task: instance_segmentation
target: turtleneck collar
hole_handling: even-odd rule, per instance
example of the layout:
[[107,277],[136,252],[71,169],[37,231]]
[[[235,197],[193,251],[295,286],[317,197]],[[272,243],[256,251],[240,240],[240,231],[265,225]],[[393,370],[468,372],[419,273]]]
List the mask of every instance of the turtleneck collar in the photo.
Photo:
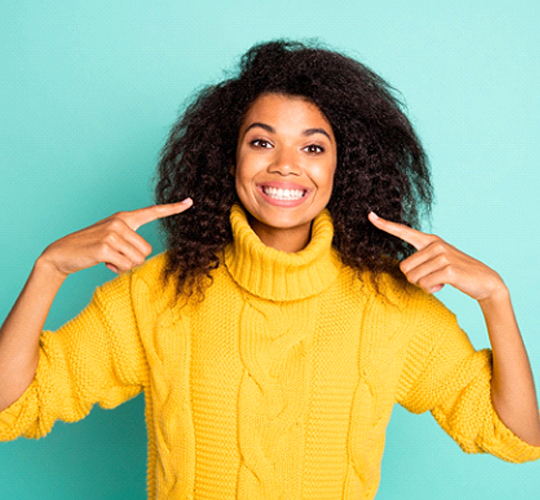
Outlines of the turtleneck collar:
[[331,284],[337,276],[340,266],[338,252],[332,248],[333,226],[330,213],[326,209],[313,220],[310,243],[298,253],[288,253],[264,245],[249,224],[244,210],[237,204],[231,208],[230,218],[234,242],[225,248],[225,264],[236,283],[251,293],[265,299],[276,301],[285,301],[303,299],[321,292]]

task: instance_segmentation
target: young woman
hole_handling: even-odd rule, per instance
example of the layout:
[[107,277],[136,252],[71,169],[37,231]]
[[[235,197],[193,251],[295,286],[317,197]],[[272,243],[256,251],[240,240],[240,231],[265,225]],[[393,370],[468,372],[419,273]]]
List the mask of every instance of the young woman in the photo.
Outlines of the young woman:
[[[414,412],[429,411],[466,452],[488,452],[515,462],[540,458],[540,427],[533,378],[504,281],[494,271],[440,239],[412,228],[432,199],[429,172],[421,145],[386,83],[361,64],[335,52],[282,41],[255,46],[244,56],[238,76],[203,90],[171,132],[160,163],[156,206],[120,213],[52,243],[41,255],[0,333],[0,439],[44,436],[56,420],[75,421],[86,416],[95,402],[110,409],[144,390],[149,441],[148,480],[149,498],[296,499],[371,499],[376,495],[386,426],[395,402]],[[87,309],[56,332],[40,332],[55,294],[67,275],[102,262],[121,276],[98,289]],[[475,351],[449,311],[431,294],[450,284],[478,301],[484,313],[493,350]],[[143,224],[161,218],[168,235],[167,251],[142,265],[152,248],[135,232]]]

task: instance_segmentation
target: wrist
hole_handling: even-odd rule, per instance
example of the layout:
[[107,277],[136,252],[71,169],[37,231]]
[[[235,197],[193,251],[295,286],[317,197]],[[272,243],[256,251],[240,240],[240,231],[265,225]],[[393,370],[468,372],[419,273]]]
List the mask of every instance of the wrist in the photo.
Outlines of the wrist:
[[50,282],[59,286],[64,282],[68,275],[69,274],[61,272],[58,268],[49,258],[46,251],[40,255],[34,264],[33,273],[37,273],[39,276],[43,276],[45,279],[50,280]]
[[506,311],[509,307],[512,308],[511,302],[510,293],[508,289],[501,279],[501,284],[494,289],[492,293],[488,296],[482,299],[478,300],[479,305],[484,313],[485,314],[493,313],[495,311]]

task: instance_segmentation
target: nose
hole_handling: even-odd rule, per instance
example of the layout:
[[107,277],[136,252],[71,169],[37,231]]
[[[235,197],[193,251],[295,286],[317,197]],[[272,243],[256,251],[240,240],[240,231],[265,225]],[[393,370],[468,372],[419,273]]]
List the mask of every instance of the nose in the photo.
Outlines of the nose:
[[301,169],[298,156],[294,148],[281,147],[276,150],[274,161],[269,166],[269,172],[285,176],[288,175],[300,175]]

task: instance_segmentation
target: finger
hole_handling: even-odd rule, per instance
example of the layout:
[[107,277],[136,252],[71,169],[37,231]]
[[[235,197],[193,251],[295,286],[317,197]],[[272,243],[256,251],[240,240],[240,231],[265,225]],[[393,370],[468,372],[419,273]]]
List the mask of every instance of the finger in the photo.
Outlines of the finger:
[[435,293],[441,290],[448,283],[446,277],[446,273],[444,269],[435,272],[424,277],[419,281],[417,285],[425,291],[430,294]]
[[192,206],[193,202],[192,198],[187,198],[182,201],[175,203],[151,206],[129,212],[127,214],[126,222],[131,229],[136,230],[143,225],[158,219],[178,214],[186,210]]
[[402,272],[406,274],[421,265],[433,259],[441,259],[440,265],[442,266],[449,263],[450,256],[447,252],[453,248],[445,242],[438,238],[437,240],[432,242],[421,250],[414,253],[402,261],[399,265]]
[[426,292],[431,294],[436,292],[442,289],[448,283],[446,269],[437,269],[432,272],[421,276],[419,278],[407,275],[406,276],[409,282],[421,288]]
[[[125,212],[123,213],[115,214],[109,218],[99,222],[95,227],[100,231],[105,233],[102,237],[98,231],[98,236],[100,239],[104,237],[104,241],[107,242],[111,239],[114,240],[116,234],[125,240],[146,257],[152,253],[152,247],[143,237],[136,233],[134,229],[131,228],[126,220],[130,216],[131,212]],[[86,230],[83,230],[77,233],[83,235]]]
[[121,272],[117,267],[110,263],[105,263],[106,267],[117,274],[121,274]]
[[[147,255],[141,251],[122,235],[117,233],[110,233],[105,237],[104,244],[109,247],[107,251],[111,250],[116,253],[119,254],[130,261],[126,268],[131,268],[135,266],[140,265],[145,261]],[[111,262],[107,258],[106,262]],[[126,266],[121,266],[125,268]]]
[[144,263],[146,256],[140,252],[117,233],[110,233],[99,243],[96,249],[96,254],[98,262],[104,262],[112,265],[117,269],[123,272],[143,263]]
[[99,259],[100,262],[104,262],[106,266],[114,272],[120,274],[133,268],[135,265],[131,260],[122,254],[113,250],[110,246],[109,248],[104,248],[102,251],[103,258]]
[[134,267],[132,266],[121,266],[119,267],[109,262],[105,262],[105,266],[109,269],[117,274],[123,274],[123,273],[128,271]]
[[120,274],[128,271],[132,269],[137,266],[132,260],[121,254],[117,253],[111,252],[107,260],[103,261],[107,267],[117,274]]
[[467,294],[466,290],[463,286],[463,274],[461,270],[452,265],[447,265],[434,265],[432,271],[424,273],[423,275],[415,280],[417,285],[429,293],[433,293],[441,289],[446,284],[450,285]]
[[125,232],[121,233],[122,237],[139,252],[145,257],[148,257],[152,252],[152,246],[141,236],[133,230],[126,226]]
[[[418,262],[414,267],[407,267],[407,259],[400,264],[400,268],[405,275],[408,281],[417,285],[425,277],[445,268],[449,265],[448,259],[443,255],[436,255],[436,256],[429,258],[422,262]],[[418,252],[419,254],[423,252]]]
[[370,212],[367,217],[373,225],[379,229],[403,240],[410,244],[418,250],[423,249],[433,241],[433,236],[409,227],[405,225],[389,221],[377,216],[374,212]]

